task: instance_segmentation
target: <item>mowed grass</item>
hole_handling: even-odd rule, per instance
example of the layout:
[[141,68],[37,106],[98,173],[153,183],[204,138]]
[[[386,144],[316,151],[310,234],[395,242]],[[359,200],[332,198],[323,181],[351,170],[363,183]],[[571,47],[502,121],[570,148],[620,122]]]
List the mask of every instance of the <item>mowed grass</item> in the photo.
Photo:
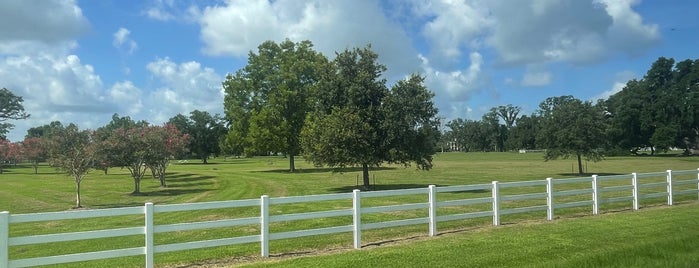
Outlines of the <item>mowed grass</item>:
[[631,213],[614,213],[588,217],[564,219],[550,222],[540,221],[493,227],[487,227],[445,234],[438,237],[413,239],[389,245],[297,258],[274,259],[243,266],[248,267],[696,267],[699,263],[699,204],[685,204],[673,207],[658,207]]
[[[167,173],[168,188],[160,188],[156,179],[146,178],[141,183],[142,195],[132,195],[133,183],[126,169],[112,168],[107,175],[95,170],[84,179],[82,186],[83,206],[92,209],[133,206],[140,206],[147,202],[163,204],[245,199],[256,199],[265,194],[274,197],[350,192],[355,188],[361,171],[354,168],[335,170],[314,167],[302,161],[297,161],[298,173],[287,172],[288,159],[281,157],[211,159],[211,164],[204,165],[195,160],[170,166]],[[447,153],[435,155],[434,170],[422,171],[400,166],[386,166],[372,171],[373,188],[377,190],[423,187],[432,184],[442,186],[489,183],[495,179],[502,182],[571,177],[577,177],[573,160],[542,161],[542,154],[490,153]],[[37,175],[30,166],[9,167],[4,174],[0,174],[0,211],[9,211],[13,214],[71,210],[75,201],[74,185],[71,178],[46,166],[41,167]],[[587,164],[587,172],[591,174],[620,174],[696,169],[699,165],[699,158],[668,156],[657,157],[613,157],[601,162]],[[10,253],[12,259],[142,246],[144,238],[137,236],[31,246],[13,247]],[[11,226],[11,236],[16,236],[142,226],[143,216],[121,217],[49,222]],[[194,250],[156,255],[156,263],[171,266],[184,266],[188,263],[203,263],[218,259],[256,258],[259,253],[259,244]],[[271,254],[281,254],[351,248],[351,233],[294,239],[271,241]],[[175,223],[256,216],[255,208],[156,214],[155,224]],[[240,228],[224,228],[156,235],[156,244],[161,244],[255,234],[260,233],[257,226]],[[421,225],[363,232],[363,243],[370,244],[402,237],[426,237],[426,227]],[[334,202],[297,204],[273,207],[273,214],[348,208],[352,202]],[[271,226],[273,232],[330,226],[345,225],[352,220],[340,217],[336,219],[282,223]],[[62,265],[59,267],[139,267],[143,265],[143,257],[131,257]],[[448,232],[474,228],[489,228],[490,218],[440,223],[439,232]],[[425,216],[426,211],[363,216],[365,222]],[[425,196],[406,196],[395,199],[366,200],[366,205],[393,204],[404,202],[424,202]],[[524,220],[541,219],[546,216],[523,214],[504,217],[503,222],[507,225]],[[441,196],[446,199],[490,196],[490,192],[472,192]],[[589,215],[590,208],[571,209],[570,214],[556,213],[558,217]],[[684,201],[691,202],[697,197],[687,197]],[[627,205],[610,209],[629,209]]]

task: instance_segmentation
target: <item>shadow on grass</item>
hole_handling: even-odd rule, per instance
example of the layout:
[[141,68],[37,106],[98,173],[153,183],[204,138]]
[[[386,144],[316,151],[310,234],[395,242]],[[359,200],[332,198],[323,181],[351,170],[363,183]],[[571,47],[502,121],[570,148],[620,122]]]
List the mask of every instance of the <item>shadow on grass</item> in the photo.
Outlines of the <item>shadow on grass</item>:
[[187,194],[192,194],[215,190],[213,189],[207,189],[203,188],[193,189],[186,189],[170,187],[162,188],[156,191],[148,192],[132,193],[128,195],[133,196],[173,196]]
[[[297,173],[299,174],[322,173],[332,172],[335,173],[342,173],[359,172],[363,171],[361,167],[348,167],[344,168],[320,168],[300,169],[296,169],[293,173],[289,172],[289,168],[283,169],[276,169],[257,171],[253,172],[274,173],[280,173],[293,174]],[[390,170],[394,170],[398,168],[394,167],[376,167],[368,169],[371,172],[375,171]]]
[[605,176],[625,175],[630,175],[630,173],[606,173],[602,172],[596,173],[592,172],[594,173],[585,173],[581,174],[577,173],[559,173],[555,175],[557,175],[567,177],[591,177],[592,175]]
[[[408,189],[423,188],[428,188],[428,185],[424,184],[375,184],[377,185],[371,184],[368,191],[372,191],[395,190]],[[351,192],[355,189],[359,189],[363,191],[367,191],[362,185],[352,185],[350,186],[346,186],[334,188],[331,188],[330,191],[338,193],[342,193]],[[438,185],[441,186],[448,186],[446,185]]]
[[129,207],[144,206],[145,203],[133,202],[125,202],[123,203],[105,204],[89,205],[90,210],[91,209],[103,209],[114,208]]

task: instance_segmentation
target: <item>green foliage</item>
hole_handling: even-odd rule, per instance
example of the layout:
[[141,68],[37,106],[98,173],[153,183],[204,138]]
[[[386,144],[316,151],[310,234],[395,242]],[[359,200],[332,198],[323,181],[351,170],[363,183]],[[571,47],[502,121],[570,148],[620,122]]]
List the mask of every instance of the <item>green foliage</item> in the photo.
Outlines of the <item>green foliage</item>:
[[4,121],[11,120],[27,119],[30,115],[26,113],[22,104],[23,100],[21,96],[16,96],[9,90],[5,88],[0,88],[0,138],[4,139],[6,134],[15,126],[11,123],[7,123]]
[[423,84],[424,78],[414,75],[404,80],[397,82],[390,91],[386,86],[386,81],[380,77],[387,68],[377,62],[379,56],[368,47],[361,49],[357,48],[338,53],[333,63],[333,73],[320,82],[317,92],[315,110],[307,119],[301,135],[304,157],[316,165],[327,165],[334,167],[358,166],[362,168],[363,186],[369,188],[369,167],[379,167],[384,162],[408,165],[415,162],[420,169],[430,169],[439,137],[437,112],[432,103],[433,94]]
[[250,52],[247,66],[234,75],[229,75],[223,85],[226,94],[224,104],[227,119],[230,124],[230,129],[224,141],[224,147],[233,153],[251,155],[282,152],[290,158],[290,171],[294,171],[294,156],[299,154],[301,149],[299,137],[312,102],[313,90],[327,68],[327,59],[321,54],[314,51],[310,40],[296,43],[287,40],[278,44],[272,41],[265,42],[258,47],[258,54]]
[[694,149],[699,148],[699,113],[696,105],[699,101],[699,61],[686,60],[675,64],[675,60],[662,57],[652,64],[643,79],[629,81],[624,89],[609,98],[605,103],[610,119],[610,127],[608,131],[610,138],[610,143],[623,149],[635,152],[642,148],[650,148],[653,155],[656,150],[665,151],[674,147],[685,149],[685,153],[689,154]]
[[221,154],[221,149],[220,145],[225,136],[226,129],[223,123],[223,119],[218,115],[212,115],[205,111],[193,110],[188,118],[179,114],[169,120],[168,124],[175,126],[181,133],[189,136],[186,143],[188,147],[188,151],[196,155],[203,163],[207,163],[210,156],[215,156]]
[[583,173],[581,157],[584,156],[586,160],[599,161],[603,158],[600,149],[605,142],[604,135],[605,126],[604,123],[603,110],[597,106],[593,106],[591,102],[584,102],[571,96],[549,97],[540,104],[538,113],[542,119],[541,124],[541,130],[537,139],[546,150],[544,157],[546,161],[563,157],[576,156],[578,161],[579,173]]
[[82,207],[80,189],[81,191],[81,183],[84,177],[92,168],[96,153],[96,146],[92,141],[92,131],[87,130],[79,131],[76,125],[72,125],[61,129],[54,129],[55,131],[49,142],[48,149],[49,161],[51,165],[61,170],[70,176],[73,176],[76,190],[76,207]]

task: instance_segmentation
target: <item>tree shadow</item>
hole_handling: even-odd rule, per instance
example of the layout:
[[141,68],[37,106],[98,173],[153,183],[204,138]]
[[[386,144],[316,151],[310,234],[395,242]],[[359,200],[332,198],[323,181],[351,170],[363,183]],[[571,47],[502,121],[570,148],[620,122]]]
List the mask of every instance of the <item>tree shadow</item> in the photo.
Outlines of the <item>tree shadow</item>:
[[[346,167],[344,168],[317,168],[303,169],[297,168],[294,172],[290,172],[288,168],[286,169],[275,169],[256,171],[252,172],[273,173],[279,173],[294,174],[296,173],[301,174],[324,173],[330,172],[335,173],[342,173],[361,172],[363,167]],[[375,167],[369,169],[369,172],[388,170],[393,170],[398,169],[395,167]]]
[[142,206],[146,203],[132,202],[125,202],[123,203],[114,203],[102,204],[90,205],[89,209],[103,209],[114,208],[131,207]]
[[[428,188],[429,184],[374,184],[370,185],[369,189],[363,189],[363,185],[354,185],[331,188],[330,191],[337,193],[344,193],[351,192],[355,189],[359,189],[363,191],[373,191],[396,190],[407,189],[424,188]],[[442,186],[448,186],[446,185],[439,185]]]
[[197,188],[199,189],[188,189],[174,188],[166,187],[156,191],[146,192],[134,193],[128,194],[131,196],[174,196],[186,194],[193,194],[198,193],[215,190],[216,189]]
[[600,172],[597,172],[593,173],[585,173],[581,174],[577,173],[559,173],[555,175],[557,175],[565,177],[591,177],[592,175],[605,176],[625,175],[630,175],[630,173],[608,173]]

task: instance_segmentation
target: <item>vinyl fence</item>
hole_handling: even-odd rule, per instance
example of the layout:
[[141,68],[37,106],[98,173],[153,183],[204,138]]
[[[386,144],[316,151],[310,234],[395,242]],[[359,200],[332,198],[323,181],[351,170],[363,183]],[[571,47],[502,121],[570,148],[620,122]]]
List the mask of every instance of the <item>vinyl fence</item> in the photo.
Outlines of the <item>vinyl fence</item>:
[[[438,187],[434,185],[424,188],[378,191],[356,191],[346,193],[274,198],[264,195],[257,199],[179,204],[157,205],[148,202],[143,206],[107,209],[21,214],[0,213],[0,267],[26,267],[141,255],[145,255],[145,267],[154,267],[154,255],[158,253],[259,242],[262,257],[269,257],[270,241],[274,240],[340,233],[352,233],[354,248],[362,248],[362,231],[411,225],[425,225],[430,236],[438,235],[438,223],[477,218],[492,218],[492,225],[500,225],[503,216],[538,212],[549,220],[554,220],[557,211],[573,208],[599,215],[601,209],[612,204],[637,210],[644,204],[651,205],[665,204],[672,205],[676,197],[685,196],[685,200],[699,198],[699,170],[692,170],[606,176],[596,176],[575,178],[509,182],[494,182],[485,184]],[[10,237],[10,226],[40,222],[120,216],[140,214],[145,220],[142,226],[123,228]],[[143,246],[108,250],[16,259],[10,255],[11,247],[103,238],[115,238],[125,236],[143,236]],[[218,228],[242,227],[251,225],[260,232],[250,235],[234,236],[208,240],[167,243],[155,243],[154,234]],[[231,208],[243,208],[254,212],[254,216],[156,225],[153,219],[169,212],[195,211]],[[280,222],[294,222],[312,219],[324,219],[344,216],[347,220],[342,225],[289,231],[270,231],[270,225]],[[313,202],[343,202],[351,203],[351,207],[299,213],[289,213],[270,209],[284,205]],[[418,213],[412,214],[421,216],[399,219],[388,217],[375,217],[375,214],[389,215],[406,211],[427,211],[426,215]],[[414,200],[419,202],[386,205],[373,199],[399,197],[401,201]]]

